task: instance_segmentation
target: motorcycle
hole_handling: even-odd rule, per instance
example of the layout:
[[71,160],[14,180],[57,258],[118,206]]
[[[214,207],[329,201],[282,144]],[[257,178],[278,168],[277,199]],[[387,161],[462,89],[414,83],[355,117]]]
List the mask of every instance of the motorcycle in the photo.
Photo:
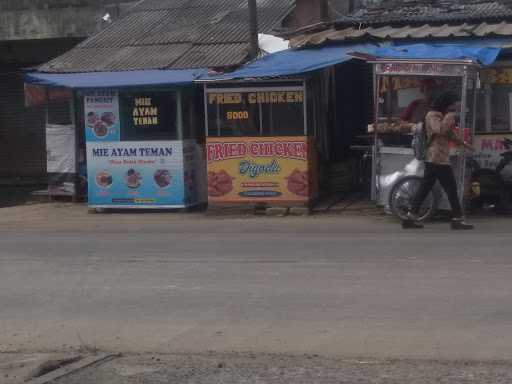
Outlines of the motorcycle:
[[502,142],[505,151],[500,154],[500,160],[495,169],[481,168],[477,161],[473,159],[470,160],[473,168],[471,180],[470,210],[478,210],[487,207],[494,207],[499,213],[508,213],[511,211],[512,193],[512,180],[507,180],[502,173],[505,168],[512,163],[512,140],[505,138]]
[[[482,168],[478,162],[473,158],[469,157],[467,160],[467,166],[471,173],[471,187],[468,198],[468,207],[470,211],[477,211],[483,208],[494,207],[499,213],[508,213],[512,212],[512,180],[507,180],[502,173],[505,168],[512,163],[512,140],[506,138],[502,143],[506,151],[500,155],[501,158],[495,169],[486,168]],[[389,198],[389,206],[392,213],[402,219],[405,219],[411,208],[411,201],[421,183],[422,177],[418,175],[408,175],[399,179],[392,188]],[[442,204],[444,193],[437,182],[435,186],[429,194],[422,205],[419,214],[420,220],[427,220],[432,217]]]

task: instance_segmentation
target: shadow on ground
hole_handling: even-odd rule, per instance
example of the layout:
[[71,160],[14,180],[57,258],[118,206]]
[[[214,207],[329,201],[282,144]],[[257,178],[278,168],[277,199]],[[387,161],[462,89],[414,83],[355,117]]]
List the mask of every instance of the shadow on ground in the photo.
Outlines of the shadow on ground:
[[46,186],[37,185],[33,186],[0,186],[0,208],[10,207],[28,204],[28,203],[39,202],[39,203],[47,200],[46,198],[38,197],[32,195],[33,192],[46,188],[44,187]]

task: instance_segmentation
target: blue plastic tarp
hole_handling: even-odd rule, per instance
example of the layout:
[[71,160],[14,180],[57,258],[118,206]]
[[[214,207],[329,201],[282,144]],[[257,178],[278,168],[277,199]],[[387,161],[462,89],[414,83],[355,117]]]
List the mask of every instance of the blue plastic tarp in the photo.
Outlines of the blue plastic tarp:
[[485,39],[481,41],[475,40],[453,43],[389,44],[379,46],[371,44],[363,44],[301,49],[291,49],[267,55],[244,66],[233,72],[222,74],[208,74],[207,69],[165,70],[148,70],[113,72],[72,73],[68,74],[32,73],[26,74],[26,82],[44,86],[65,87],[78,89],[97,88],[119,88],[128,87],[185,85],[197,81],[218,81],[259,78],[276,78],[286,76],[296,76],[342,63],[352,59],[351,54],[358,53],[380,58],[395,59],[415,59],[419,60],[438,59],[450,60],[471,59],[483,65],[490,65],[496,60],[501,50],[500,46],[510,44],[512,40],[502,40],[490,41]]
[[373,55],[380,58],[395,59],[409,59],[426,60],[430,59],[453,60],[458,60],[469,59],[486,66],[495,62],[501,50],[502,49],[494,45],[490,46],[482,45],[482,43],[468,41],[468,43],[445,44],[429,43],[389,46],[376,48]]
[[196,79],[203,74],[207,73],[207,69],[189,69],[185,70],[143,70],[133,71],[111,72],[72,73],[66,74],[44,73],[33,72],[25,74],[25,82],[48,87],[64,87],[76,89],[99,88],[116,88],[133,87],[156,86],[170,86],[191,84]]
[[496,60],[500,52],[502,44],[510,44],[511,40],[490,41],[486,40],[482,41],[469,40],[464,42],[445,44],[429,43],[400,45],[391,43],[381,45],[365,44],[323,47],[319,48],[291,49],[268,55],[250,63],[233,72],[218,75],[202,75],[198,81],[220,81],[259,78],[270,78],[299,75],[345,62],[354,58],[351,53],[357,53],[380,58],[395,59],[416,59],[420,60],[437,59],[451,60],[470,59],[484,65],[490,65]]
[[354,58],[348,54],[355,52],[374,52],[376,46],[369,44],[358,44],[360,45],[340,46],[334,46],[318,48],[298,49],[291,49],[267,55],[246,65],[235,71],[219,75],[207,75],[201,76],[200,80],[229,80],[251,78],[277,77],[298,75],[339,64]]

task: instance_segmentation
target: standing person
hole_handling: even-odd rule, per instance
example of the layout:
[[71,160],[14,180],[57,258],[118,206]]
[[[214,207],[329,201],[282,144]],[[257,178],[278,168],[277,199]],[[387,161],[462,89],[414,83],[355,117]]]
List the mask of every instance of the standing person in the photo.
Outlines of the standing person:
[[428,145],[427,154],[425,165],[424,177],[420,186],[412,201],[412,207],[407,219],[402,222],[402,228],[423,228],[423,224],[418,219],[418,214],[422,204],[436,182],[439,181],[447,195],[452,209],[453,217],[450,227],[455,230],[467,230],[475,228],[464,221],[463,214],[457,191],[457,185],[454,174],[450,164],[450,152],[449,143],[453,142],[460,146],[468,146],[453,133],[453,129],[456,125],[456,111],[460,108],[459,97],[452,93],[448,92],[442,94],[434,101],[430,110],[425,117],[425,127]]
[[435,88],[436,88],[437,84],[435,80],[430,78],[426,78],[421,81],[420,86],[420,90],[423,96],[423,97],[415,100],[410,103],[402,112],[400,117],[402,121],[415,124],[423,121],[424,118],[428,111],[433,100],[432,100]]

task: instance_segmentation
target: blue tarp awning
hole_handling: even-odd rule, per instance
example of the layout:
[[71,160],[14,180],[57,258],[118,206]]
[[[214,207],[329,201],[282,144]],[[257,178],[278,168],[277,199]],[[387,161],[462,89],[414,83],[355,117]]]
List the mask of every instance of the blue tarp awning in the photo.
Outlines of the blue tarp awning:
[[190,84],[200,76],[207,73],[207,69],[187,69],[185,70],[145,70],[114,72],[101,72],[79,73],[60,74],[50,73],[27,73],[25,77],[25,82],[48,87],[64,87],[76,89],[99,88],[114,88],[133,87],[156,86],[164,86],[183,85]]
[[432,59],[455,60],[470,59],[483,65],[490,65],[496,60],[503,46],[509,46],[512,40],[508,39],[502,40],[483,39],[482,41],[476,40],[469,40],[462,42],[438,43],[432,42],[413,44],[404,44],[384,43],[379,46],[372,44],[361,44],[302,49],[290,49],[265,56],[229,73],[219,74],[208,74],[207,69],[163,70],[147,70],[112,72],[73,73],[65,74],[41,73],[35,72],[26,74],[26,82],[51,87],[64,87],[77,89],[98,88],[111,88],[182,85],[190,84],[195,81],[220,81],[263,78],[276,78],[290,76],[296,76],[345,62],[354,58],[351,54],[358,53],[385,59],[408,59],[425,60]]
[[342,63],[354,58],[348,54],[355,52],[372,53],[377,46],[369,44],[357,44],[359,45],[341,46],[335,46],[306,49],[291,49],[267,55],[246,65],[235,71],[219,75],[205,75],[200,77],[200,81],[210,80],[215,81],[255,78],[277,77],[298,75]]
[[[496,60],[501,50],[499,42],[486,40],[480,42],[473,40],[471,41],[445,44],[431,43],[396,45],[389,43],[379,46],[371,44],[365,44],[323,47],[319,48],[291,49],[267,55],[246,65],[235,71],[223,74],[201,76],[198,81],[221,81],[260,78],[270,78],[299,75],[345,62],[354,58],[351,53],[358,53],[385,59],[410,59],[425,60],[432,59],[455,60],[469,59],[484,65],[490,65]],[[506,40],[509,45],[512,40]]]

